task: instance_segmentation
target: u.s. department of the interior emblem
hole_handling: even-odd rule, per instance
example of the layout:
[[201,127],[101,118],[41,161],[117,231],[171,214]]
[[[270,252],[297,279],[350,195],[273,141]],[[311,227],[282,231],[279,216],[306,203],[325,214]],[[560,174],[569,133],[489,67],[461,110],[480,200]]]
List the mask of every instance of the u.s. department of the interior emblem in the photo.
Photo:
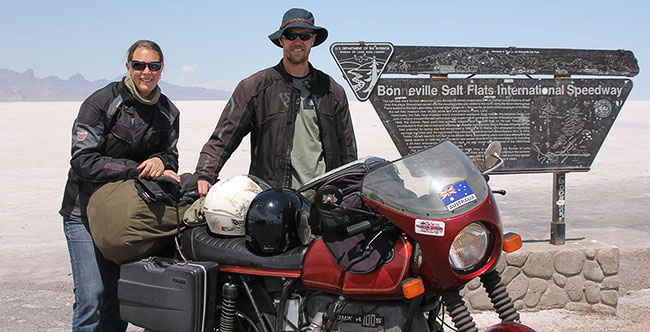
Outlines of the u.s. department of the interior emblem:
[[385,67],[393,53],[393,45],[390,43],[368,43],[361,42],[357,43],[335,43],[331,45],[330,51],[339,67],[344,74],[345,78],[351,87],[356,97],[361,101],[367,100]]

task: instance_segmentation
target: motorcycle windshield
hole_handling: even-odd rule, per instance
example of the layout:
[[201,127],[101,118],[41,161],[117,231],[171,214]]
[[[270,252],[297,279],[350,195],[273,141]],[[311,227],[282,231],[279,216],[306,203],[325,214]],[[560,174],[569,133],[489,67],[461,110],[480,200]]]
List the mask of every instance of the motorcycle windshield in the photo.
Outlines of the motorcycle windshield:
[[391,209],[417,218],[441,220],[461,215],[475,208],[487,198],[489,189],[482,175],[468,157],[450,141],[445,141],[426,150],[410,155],[374,170],[366,175],[362,184],[362,196]]

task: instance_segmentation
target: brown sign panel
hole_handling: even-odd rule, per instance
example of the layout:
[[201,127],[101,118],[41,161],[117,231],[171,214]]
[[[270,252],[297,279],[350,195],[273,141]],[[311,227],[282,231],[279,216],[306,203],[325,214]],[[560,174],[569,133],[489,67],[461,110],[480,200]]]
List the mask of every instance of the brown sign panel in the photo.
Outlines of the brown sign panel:
[[606,136],[632,88],[632,82],[628,79],[577,79],[571,80],[537,79],[452,79],[445,81],[433,81],[429,79],[380,78],[377,83],[370,100],[401,154],[405,155],[425,149],[443,140],[450,140],[477,162],[481,162],[484,149],[491,140],[501,141],[506,162],[501,173],[567,171],[585,171],[589,169]]

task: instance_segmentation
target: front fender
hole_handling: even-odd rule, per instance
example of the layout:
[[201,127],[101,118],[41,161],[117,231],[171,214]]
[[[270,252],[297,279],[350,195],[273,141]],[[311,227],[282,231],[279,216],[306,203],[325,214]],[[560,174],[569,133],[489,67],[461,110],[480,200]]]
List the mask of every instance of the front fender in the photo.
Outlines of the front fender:
[[485,332],[535,332],[535,330],[524,325],[519,323],[511,322],[503,322],[492,326],[488,328]]

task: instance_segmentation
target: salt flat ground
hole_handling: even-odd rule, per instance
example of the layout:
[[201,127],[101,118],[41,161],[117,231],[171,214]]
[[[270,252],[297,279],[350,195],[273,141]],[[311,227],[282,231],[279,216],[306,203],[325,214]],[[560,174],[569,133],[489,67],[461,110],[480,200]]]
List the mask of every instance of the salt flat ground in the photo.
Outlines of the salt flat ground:
[[[0,331],[69,331],[73,300],[72,283],[66,244],[58,211],[68,168],[71,126],[81,102],[26,102],[22,103],[0,103],[0,165],[2,201],[0,211]],[[562,310],[548,310],[536,313],[522,313],[522,320],[539,331],[650,331],[650,189],[650,102],[627,101],[588,173],[567,174],[567,204],[566,208],[567,240],[586,238],[618,246],[621,251],[621,296],[616,317]],[[492,176],[492,188],[507,189],[508,195],[498,198],[505,230],[519,232],[525,241],[548,241],[550,232],[552,189],[552,174]],[[225,101],[188,101],[175,103],[181,109],[180,172],[192,172],[202,146],[211,133],[224,105]],[[399,154],[369,103],[350,102],[357,137],[360,156],[375,155],[390,159],[398,158]],[[250,149],[246,138],[243,144],[226,165],[220,178],[247,173]],[[497,321],[490,312],[475,317],[480,327]]]

